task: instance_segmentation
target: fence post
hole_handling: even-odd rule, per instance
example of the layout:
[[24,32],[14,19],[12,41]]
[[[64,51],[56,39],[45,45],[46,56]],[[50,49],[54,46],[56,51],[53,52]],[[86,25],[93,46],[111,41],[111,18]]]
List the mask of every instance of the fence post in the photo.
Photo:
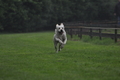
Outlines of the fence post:
[[72,27],[70,30],[70,34],[71,38],[73,38]]
[[99,28],[99,39],[102,40],[101,28],[100,30]]
[[80,31],[79,27],[77,30],[77,34],[79,38]]
[[80,39],[82,39],[82,28],[80,28]]
[[115,44],[117,41],[117,29],[115,29]]
[[92,33],[92,28],[90,28],[90,38],[92,39],[93,38]]

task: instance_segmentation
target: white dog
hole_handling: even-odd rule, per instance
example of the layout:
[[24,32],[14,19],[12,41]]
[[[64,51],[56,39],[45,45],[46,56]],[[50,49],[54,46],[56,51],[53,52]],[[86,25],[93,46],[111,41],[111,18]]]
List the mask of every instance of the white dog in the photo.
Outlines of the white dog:
[[[61,51],[61,50],[64,46],[66,44],[67,40],[66,32],[65,32],[63,23],[59,24],[61,25],[56,24],[56,27],[54,37],[54,46],[57,53],[59,52],[57,51]],[[59,47],[56,46],[59,44]]]

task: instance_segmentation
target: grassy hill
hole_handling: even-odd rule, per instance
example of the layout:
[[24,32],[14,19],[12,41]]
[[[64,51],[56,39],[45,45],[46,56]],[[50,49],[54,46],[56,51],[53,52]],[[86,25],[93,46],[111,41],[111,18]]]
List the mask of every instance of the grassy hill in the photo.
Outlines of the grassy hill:
[[0,34],[0,80],[120,80],[120,45],[113,44],[109,45],[103,44],[99,45],[99,44],[88,43],[81,41],[73,41],[68,38],[69,39],[67,43],[62,51],[56,54],[54,48],[53,44],[53,40],[52,42],[54,32],[41,32],[39,33],[29,33],[9,34]]

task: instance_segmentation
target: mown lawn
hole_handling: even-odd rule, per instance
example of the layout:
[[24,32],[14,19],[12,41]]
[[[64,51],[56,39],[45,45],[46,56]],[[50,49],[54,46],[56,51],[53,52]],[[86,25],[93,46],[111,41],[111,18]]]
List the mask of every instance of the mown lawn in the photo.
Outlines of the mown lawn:
[[102,45],[97,44],[87,43],[80,40],[78,41],[74,41],[69,39],[67,43],[62,51],[58,53],[55,53],[52,40],[54,32],[40,32],[38,33],[29,33],[9,34],[0,34],[0,80],[120,80],[120,45],[112,44],[111,45],[101,44]]

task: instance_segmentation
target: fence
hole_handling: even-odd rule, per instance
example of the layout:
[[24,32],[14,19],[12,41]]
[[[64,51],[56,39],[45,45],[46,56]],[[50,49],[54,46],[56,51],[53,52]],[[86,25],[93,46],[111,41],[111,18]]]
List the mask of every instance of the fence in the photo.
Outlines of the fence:
[[[117,39],[120,38],[120,34],[118,34],[118,30],[120,30],[120,28],[110,28],[96,27],[83,27],[79,26],[81,27],[68,27],[67,26],[66,31],[71,37],[72,39],[73,37],[73,35],[79,35],[77,36],[81,38],[79,39],[82,39],[82,35],[89,35],[92,40],[93,36],[98,36],[101,41],[102,39],[102,37],[109,37],[113,39],[114,39],[115,42],[117,42]],[[109,30],[113,32],[114,33],[109,32],[111,33],[105,33],[106,30]],[[104,31],[103,32],[103,30],[104,30]]]

